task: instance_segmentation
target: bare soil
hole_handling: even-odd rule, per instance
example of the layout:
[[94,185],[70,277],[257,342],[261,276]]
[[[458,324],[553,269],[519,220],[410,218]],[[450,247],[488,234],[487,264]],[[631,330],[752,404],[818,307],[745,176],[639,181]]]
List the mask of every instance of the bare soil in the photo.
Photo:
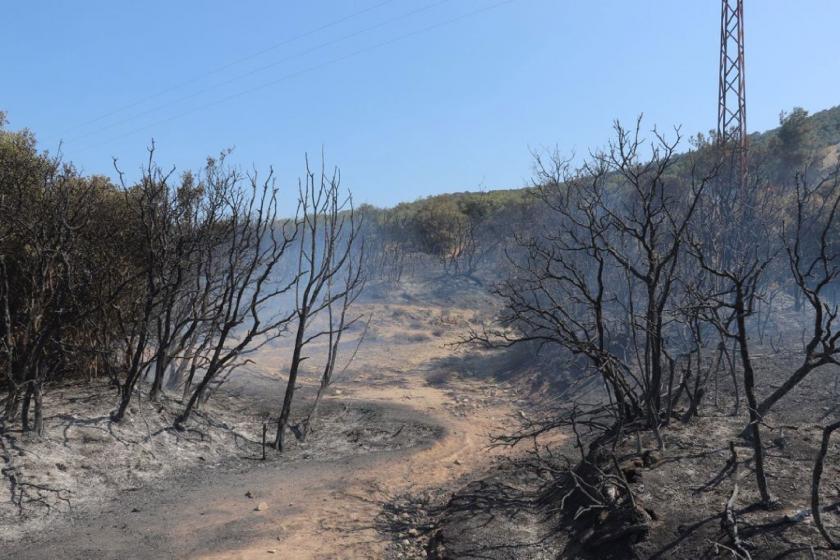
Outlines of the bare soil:
[[[455,360],[444,383],[439,378],[441,358],[462,352],[454,346],[469,321],[481,319],[475,308],[436,305],[405,293],[401,304],[365,303],[362,310],[374,314],[366,340],[352,365],[331,389],[314,435],[280,455],[269,449],[267,461],[260,461],[262,423],[279,408],[285,352],[282,346],[267,347],[214,398],[183,434],[167,429],[180,404],[168,398],[156,405],[141,399],[124,424],[114,426],[106,417],[114,395],[96,386],[72,396],[72,407],[62,411],[48,405],[47,436],[39,441],[6,441],[4,449],[22,479],[32,485],[19,506],[9,501],[0,510],[1,557],[15,558],[340,558],[425,557],[426,533],[408,528],[418,519],[416,507],[403,527],[391,524],[393,509],[402,500],[439,501],[447,492],[487,472],[500,452],[487,449],[490,433],[511,424],[524,406],[512,385],[458,374]],[[317,364],[304,380],[299,416],[304,413],[317,383]]]

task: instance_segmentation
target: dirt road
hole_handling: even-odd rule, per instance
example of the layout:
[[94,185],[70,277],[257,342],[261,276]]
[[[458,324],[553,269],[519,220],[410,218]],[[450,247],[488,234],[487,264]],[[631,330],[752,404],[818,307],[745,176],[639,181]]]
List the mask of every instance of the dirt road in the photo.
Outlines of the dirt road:
[[463,476],[485,469],[493,452],[487,451],[488,434],[515,412],[512,391],[489,382],[453,377],[444,384],[430,383],[436,357],[451,352],[439,341],[421,341],[408,343],[371,345],[363,363],[377,366],[329,398],[352,407],[362,405],[376,414],[375,425],[404,426],[439,427],[412,448],[376,452],[337,459],[285,461],[278,459],[191,470],[186,474],[134,492],[125,492],[95,513],[75,515],[67,527],[59,527],[39,539],[0,553],[4,558],[124,559],[200,558],[209,559],[294,558],[382,558],[394,537],[375,528],[384,503],[396,495],[450,487]]

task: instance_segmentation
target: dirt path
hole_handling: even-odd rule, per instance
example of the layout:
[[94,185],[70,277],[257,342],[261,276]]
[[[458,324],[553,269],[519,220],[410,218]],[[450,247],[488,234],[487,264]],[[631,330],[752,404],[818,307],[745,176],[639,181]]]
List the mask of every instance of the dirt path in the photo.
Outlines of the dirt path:
[[[377,344],[368,351],[363,362],[379,366],[375,374],[364,375],[329,398],[352,406],[363,402],[391,423],[436,425],[443,429],[441,437],[410,449],[376,452],[336,460],[272,461],[212,469],[204,468],[140,491],[123,493],[116,502],[105,504],[96,514],[75,516],[69,526],[52,532],[42,540],[3,552],[4,557],[84,559],[93,558],[192,558],[215,559],[287,558],[382,558],[392,537],[379,532],[374,525],[384,503],[394,496],[449,486],[468,473],[479,472],[489,464],[492,453],[487,450],[488,434],[516,411],[512,391],[489,382],[454,378],[441,387],[428,382],[435,358],[452,352],[439,342],[403,344]],[[256,511],[262,501],[268,508]]]
[[[410,411],[422,411],[446,429],[443,437],[425,448],[363,457],[348,463],[323,465],[312,484],[306,484],[305,496],[290,501],[302,503],[298,511],[266,515],[272,521],[266,526],[267,534],[244,548],[205,555],[204,558],[263,558],[270,549],[290,558],[357,557],[381,558],[389,536],[378,534],[373,525],[383,502],[396,495],[444,486],[465,474],[487,465],[485,451],[488,433],[495,425],[491,419],[509,411],[500,407],[490,407],[464,418],[452,416],[446,407],[452,401],[442,390],[428,387],[415,387],[405,393],[411,396]],[[268,499],[283,502],[285,496],[291,497],[295,494],[276,487]],[[388,402],[394,396],[386,392],[381,398]]]
[[[99,515],[77,519],[71,527],[50,535],[48,539],[9,552],[13,558],[180,558],[235,559],[276,557],[287,558],[381,558],[390,537],[375,530],[374,523],[383,503],[395,495],[446,485],[460,476],[487,465],[487,435],[499,417],[510,410],[499,404],[478,409],[466,417],[453,416],[449,392],[438,388],[416,386],[398,390],[383,388],[366,396],[368,401],[380,400],[382,415],[396,422],[436,423],[446,429],[441,439],[417,448],[376,453],[329,461],[271,462],[250,467],[219,471],[205,470],[172,480],[153,490],[125,494]],[[461,386],[458,393],[476,398],[479,393]],[[261,501],[269,505],[265,511],[254,511]],[[393,405],[395,397],[409,404]]]

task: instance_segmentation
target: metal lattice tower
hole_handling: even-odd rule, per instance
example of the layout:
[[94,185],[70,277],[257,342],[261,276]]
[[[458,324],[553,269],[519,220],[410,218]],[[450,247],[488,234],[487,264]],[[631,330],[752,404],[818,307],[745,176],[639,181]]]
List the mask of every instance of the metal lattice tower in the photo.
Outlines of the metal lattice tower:
[[721,146],[734,150],[739,168],[741,185],[746,184],[748,167],[747,153],[746,104],[745,84],[743,0],[722,0],[720,51],[719,98],[718,107],[717,139]]

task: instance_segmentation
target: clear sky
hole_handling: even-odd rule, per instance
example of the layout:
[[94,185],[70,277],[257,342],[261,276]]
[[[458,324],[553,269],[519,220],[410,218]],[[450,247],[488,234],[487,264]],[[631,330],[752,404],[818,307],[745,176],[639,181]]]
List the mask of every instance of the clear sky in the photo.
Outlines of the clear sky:
[[[31,0],[3,3],[0,25],[0,109],[8,112],[11,128],[30,127],[51,152],[64,140],[63,153],[86,172],[112,174],[112,155],[130,172],[138,168],[151,137],[158,143],[160,163],[185,169],[200,166],[205,156],[233,146],[237,163],[262,169],[273,164],[282,183],[291,184],[300,173],[304,153],[326,152],[328,161],[341,167],[345,185],[352,187],[357,200],[385,206],[435,193],[522,186],[530,175],[530,150],[557,145],[562,151],[581,153],[606,141],[613,118],[627,121],[644,112],[647,126],[681,124],[688,135],[715,125],[720,4],[717,0],[237,0],[57,1]],[[746,0],[748,123],[752,131],[776,126],[779,111],[799,105],[813,112],[840,103],[839,1]]]

